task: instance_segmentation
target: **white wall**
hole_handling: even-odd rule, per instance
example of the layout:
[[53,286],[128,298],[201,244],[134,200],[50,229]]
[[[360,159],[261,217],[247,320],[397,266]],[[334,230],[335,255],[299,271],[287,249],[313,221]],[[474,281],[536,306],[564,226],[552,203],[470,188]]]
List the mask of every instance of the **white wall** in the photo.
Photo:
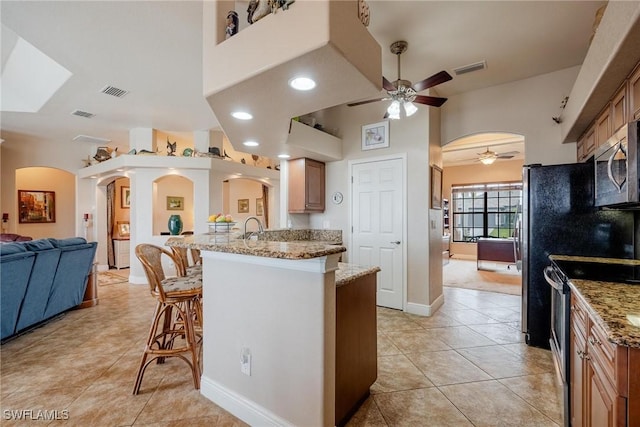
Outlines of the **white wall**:
[[[380,122],[385,112],[386,104],[381,102],[355,107],[340,106],[329,111],[327,115],[329,126],[338,128],[343,142],[343,160],[326,163],[326,194],[327,200],[325,213],[319,214],[310,214],[310,227],[339,229],[343,231],[344,243],[348,251],[351,237],[350,226],[350,174],[347,161],[352,160],[377,157],[400,153],[407,153],[407,231],[407,300],[411,303],[426,305],[431,303],[429,292],[429,202],[430,165],[429,152],[429,108],[420,107],[417,113],[412,117],[390,122],[390,148],[361,151],[361,129],[362,125]],[[331,195],[338,190],[345,196],[342,204],[336,205],[331,202]],[[349,252],[343,258],[348,262]]]
[[580,67],[576,66],[566,69],[514,82],[451,96],[442,108],[442,140],[446,143],[467,135],[485,132],[503,131],[525,135],[525,164],[539,163],[544,164],[572,163],[576,161],[576,143],[561,144],[561,127],[553,121],[552,117],[558,116],[561,112],[560,103],[570,92]]

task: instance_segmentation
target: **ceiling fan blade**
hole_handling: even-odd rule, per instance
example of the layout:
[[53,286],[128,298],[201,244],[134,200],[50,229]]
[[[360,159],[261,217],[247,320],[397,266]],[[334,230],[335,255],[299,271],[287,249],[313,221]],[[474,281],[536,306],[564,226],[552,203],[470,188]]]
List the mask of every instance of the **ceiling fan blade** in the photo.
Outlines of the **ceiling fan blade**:
[[513,155],[506,155],[502,154],[504,155],[499,155],[498,154],[497,159],[510,159],[514,157]]
[[396,87],[388,80],[383,76],[383,88],[388,91],[395,91],[396,89]]
[[356,106],[374,102],[376,102],[388,99],[389,98],[377,98],[375,99],[374,99],[363,101],[352,103],[347,104],[347,106]]
[[413,102],[427,105],[431,106],[438,107],[442,106],[447,100],[447,98],[436,97],[421,95],[416,95],[414,100]]
[[519,154],[519,152],[517,151],[511,151],[509,152],[499,153],[498,156],[500,157],[504,156],[508,156],[512,157],[517,154]]
[[444,70],[431,76],[413,85],[413,89],[417,92],[419,92],[434,86],[441,84],[450,80],[452,80],[452,76]]

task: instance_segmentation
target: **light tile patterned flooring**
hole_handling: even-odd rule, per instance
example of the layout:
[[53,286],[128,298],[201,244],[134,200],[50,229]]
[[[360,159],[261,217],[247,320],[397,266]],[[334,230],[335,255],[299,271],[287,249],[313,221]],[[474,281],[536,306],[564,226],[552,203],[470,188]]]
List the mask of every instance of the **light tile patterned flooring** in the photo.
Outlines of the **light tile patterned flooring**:
[[[445,304],[435,316],[424,318],[382,308],[378,310],[379,350],[378,379],[372,388],[372,394],[350,422],[349,426],[480,426],[509,425],[552,426],[561,425],[562,415],[561,390],[556,380],[550,352],[526,346],[518,330],[521,297],[455,288],[445,288]],[[99,286],[100,305],[92,308],[72,311],[40,328],[3,344],[0,350],[1,373],[0,392],[2,426],[47,425],[43,420],[25,422],[8,419],[7,411],[31,410],[34,418],[40,410],[68,412],[68,421],[52,421],[50,425],[106,426],[237,426],[243,423],[199,394],[193,387],[187,364],[174,358],[161,365],[153,364],[147,369],[139,396],[130,394],[154,304],[146,286],[136,286],[125,283]]]

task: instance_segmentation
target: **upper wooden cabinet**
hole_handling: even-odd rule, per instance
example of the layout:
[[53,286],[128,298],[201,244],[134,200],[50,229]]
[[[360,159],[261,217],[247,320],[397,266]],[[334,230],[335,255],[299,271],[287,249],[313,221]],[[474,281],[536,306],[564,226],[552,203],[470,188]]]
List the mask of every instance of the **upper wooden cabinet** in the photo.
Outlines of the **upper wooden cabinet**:
[[628,96],[629,100],[628,104],[629,108],[629,117],[627,121],[640,120],[640,62],[629,79],[628,86]]
[[325,164],[321,162],[306,158],[300,158],[288,161],[288,209],[289,213],[311,213],[324,212],[325,208]]
[[611,128],[611,103],[608,103],[604,110],[601,113],[596,120],[595,135],[595,144],[596,148],[603,144],[608,140],[612,133]]
[[616,93],[611,102],[611,117],[610,121],[611,125],[610,133],[611,135],[628,122],[628,105],[627,107],[628,98],[627,94],[628,90],[628,81],[625,82]]
[[595,149],[605,142],[618,130],[628,122],[636,120],[640,120],[640,62],[633,71],[619,88],[603,110],[598,116],[590,125],[589,129],[580,137],[576,144],[577,154],[577,158],[579,162],[585,161],[594,153]]

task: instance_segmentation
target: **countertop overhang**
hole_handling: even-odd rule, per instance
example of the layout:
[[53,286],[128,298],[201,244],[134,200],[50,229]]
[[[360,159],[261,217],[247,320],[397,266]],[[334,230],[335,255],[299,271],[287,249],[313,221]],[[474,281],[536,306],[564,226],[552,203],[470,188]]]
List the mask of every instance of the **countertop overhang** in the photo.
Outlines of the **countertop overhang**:
[[204,234],[180,237],[174,237],[167,240],[166,245],[201,250],[273,258],[295,260],[316,258],[344,252],[347,250],[344,246],[321,241],[286,241],[246,240],[222,233]]

